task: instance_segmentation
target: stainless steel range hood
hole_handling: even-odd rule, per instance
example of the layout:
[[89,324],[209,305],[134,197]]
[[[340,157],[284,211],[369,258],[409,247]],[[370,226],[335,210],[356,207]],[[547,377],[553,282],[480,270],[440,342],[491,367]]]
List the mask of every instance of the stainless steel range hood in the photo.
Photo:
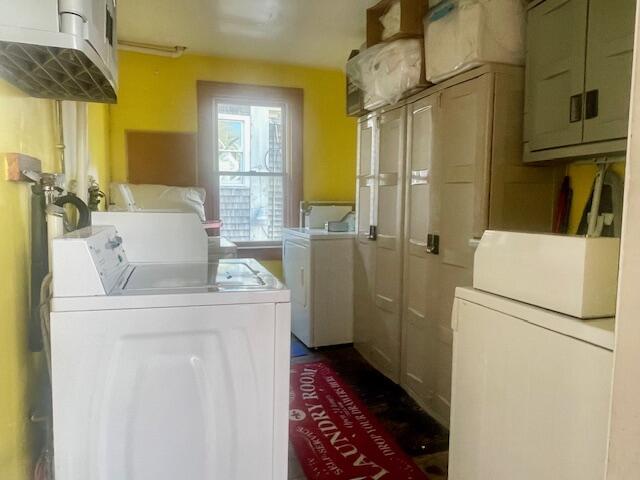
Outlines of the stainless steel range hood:
[[115,46],[115,8],[113,0],[33,0],[0,0],[0,75],[8,81],[28,94],[35,97],[92,102],[115,103],[117,99],[117,52]]

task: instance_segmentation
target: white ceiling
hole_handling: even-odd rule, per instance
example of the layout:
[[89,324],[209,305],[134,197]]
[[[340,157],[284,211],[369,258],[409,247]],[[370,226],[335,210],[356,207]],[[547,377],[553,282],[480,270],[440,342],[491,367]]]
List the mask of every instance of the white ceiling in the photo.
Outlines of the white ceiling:
[[365,10],[378,0],[119,0],[118,33],[120,40],[189,47],[187,52],[221,56],[258,59],[279,62],[325,67],[343,68],[351,49],[358,48],[365,38]]

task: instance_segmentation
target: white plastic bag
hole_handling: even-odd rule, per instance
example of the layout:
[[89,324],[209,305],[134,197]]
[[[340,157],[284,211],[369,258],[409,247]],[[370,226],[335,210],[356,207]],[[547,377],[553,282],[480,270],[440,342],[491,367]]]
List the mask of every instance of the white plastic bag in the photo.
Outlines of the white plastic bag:
[[419,86],[422,75],[423,65],[423,57],[421,41],[417,38],[378,44],[362,52],[347,63],[347,74],[352,82],[359,88],[365,92],[365,108],[371,110],[386,104],[396,103],[408,91]]
[[433,83],[437,83],[462,72],[489,62],[493,62],[520,65],[524,64],[525,52],[525,35],[526,7],[522,0],[444,0],[430,10],[425,19],[426,76],[427,80]]

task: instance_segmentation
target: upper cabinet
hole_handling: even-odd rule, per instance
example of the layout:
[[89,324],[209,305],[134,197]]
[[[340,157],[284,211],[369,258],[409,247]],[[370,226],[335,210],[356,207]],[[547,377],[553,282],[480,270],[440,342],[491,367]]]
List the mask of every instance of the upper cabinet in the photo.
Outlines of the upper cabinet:
[[624,150],[628,121],[634,27],[635,0],[547,0],[535,3],[528,13],[527,40],[527,84],[525,148],[525,160],[531,161],[605,154]]
[[585,84],[585,108],[584,142],[600,141],[627,136],[632,70],[632,61],[634,38],[634,22],[635,0],[590,0],[589,12]]
[[530,11],[528,17],[527,52],[527,91],[529,107],[529,143],[531,151],[581,143],[582,139],[582,98],[584,90],[585,50],[588,0],[549,0]]

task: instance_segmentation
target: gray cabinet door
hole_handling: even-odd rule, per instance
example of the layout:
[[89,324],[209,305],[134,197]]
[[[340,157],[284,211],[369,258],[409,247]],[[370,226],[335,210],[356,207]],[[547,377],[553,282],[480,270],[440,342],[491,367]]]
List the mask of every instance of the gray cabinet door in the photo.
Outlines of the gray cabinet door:
[[635,0],[589,0],[589,24],[588,29],[585,96],[586,95],[584,130],[584,142],[590,142],[627,137],[631,81],[632,58],[634,39]]
[[433,411],[432,404],[436,389],[438,333],[437,308],[439,300],[439,275],[440,259],[436,252],[429,248],[428,235],[440,235],[440,205],[441,163],[435,158],[437,151],[436,143],[438,136],[438,116],[440,92],[409,105],[407,115],[407,165],[406,184],[404,270],[403,346],[402,363],[402,385],[419,404],[428,411]]
[[584,89],[585,54],[588,0],[549,0],[529,11],[527,41],[528,95],[528,140],[532,151],[577,144],[581,143],[583,134],[582,96]]

